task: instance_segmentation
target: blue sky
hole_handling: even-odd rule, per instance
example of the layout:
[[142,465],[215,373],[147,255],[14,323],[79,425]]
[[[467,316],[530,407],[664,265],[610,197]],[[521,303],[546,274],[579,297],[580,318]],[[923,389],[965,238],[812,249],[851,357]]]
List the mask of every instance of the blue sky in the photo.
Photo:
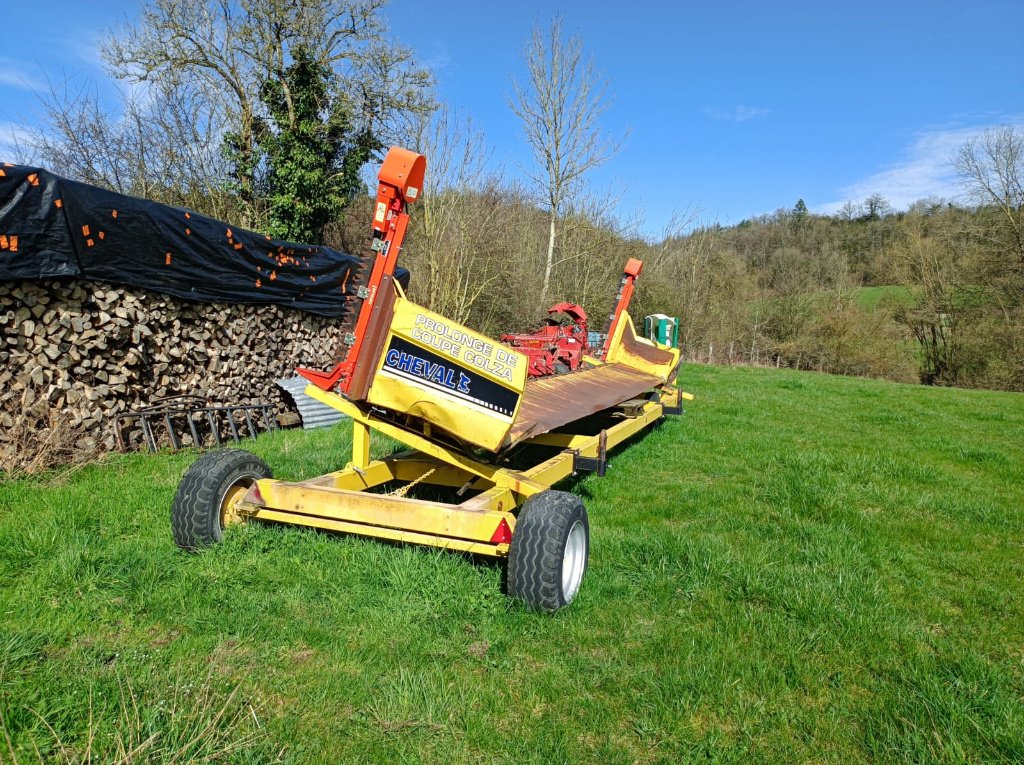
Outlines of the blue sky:
[[[552,14],[561,11],[566,31],[577,33],[609,84],[610,106],[603,123],[609,135],[629,133],[621,153],[592,176],[593,190],[621,195],[620,214],[641,219],[643,232],[656,237],[675,211],[699,209],[702,220],[730,224],[804,199],[812,210],[828,211],[878,192],[899,208],[927,195],[950,197],[959,192],[947,163],[956,147],[979,130],[1002,124],[1024,125],[1024,34],[1024,0],[807,2],[803,1],[633,4],[620,2],[436,2],[393,0],[385,12],[393,32],[435,70],[441,98],[473,118],[493,149],[492,162],[512,178],[529,159],[518,123],[506,105],[510,76],[523,73],[522,50],[534,24],[548,25]],[[103,30],[137,11],[138,3],[121,0],[31,3],[0,0],[6,44],[0,51],[0,142],[38,112],[33,91],[65,76],[103,78],[95,45]]]

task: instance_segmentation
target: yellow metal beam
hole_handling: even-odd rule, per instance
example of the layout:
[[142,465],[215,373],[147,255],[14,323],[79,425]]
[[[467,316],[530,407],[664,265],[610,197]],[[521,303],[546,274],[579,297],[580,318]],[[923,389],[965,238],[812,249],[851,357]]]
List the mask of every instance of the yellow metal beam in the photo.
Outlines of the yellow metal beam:
[[353,491],[359,491],[375,487],[396,479],[391,463],[379,460],[375,460],[358,470],[351,466],[341,470],[316,477],[299,483],[309,486],[322,486]]
[[372,488],[394,480],[407,482],[420,481],[427,484],[460,488],[476,476],[473,474],[434,459],[428,458],[417,452],[409,451],[380,460],[371,461],[366,467],[358,470],[350,465],[344,469],[299,482],[303,485],[312,486],[321,486],[356,491]]
[[343,397],[309,385],[305,391],[310,396],[350,416],[354,423],[360,423],[434,458],[486,479],[496,485],[505,485],[524,498],[544,490],[549,487],[538,484],[521,474],[496,465],[475,460],[468,456],[436,443],[408,430],[399,427],[364,412]]
[[[506,512],[516,506],[516,498],[512,491],[506,487],[494,487],[489,490],[478,495],[463,503],[459,506],[468,510],[489,510],[497,512]],[[515,526],[514,519],[506,521],[513,531]]]
[[458,488],[464,486],[467,482],[479,477],[474,474],[461,468],[421,455],[414,457],[400,457],[390,458],[386,460],[396,480],[411,482],[419,480],[426,484]]
[[352,458],[352,465],[357,468],[364,469],[370,464],[370,441],[371,439],[369,426],[364,422],[353,420],[353,427]]
[[[626,419],[606,430],[606,445],[608,450],[621,443],[662,417],[663,409],[661,403],[651,402],[644,406],[639,416]],[[565,451],[528,470],[523,474],[534,483],[550,486],[572,475],[573,461],[572,451]],[[597,457],[599,448],[599,435],[578,438],[574,449],[578,449],[579,455],[583,457]]]
[[[370,462],[361,470],[340,471],[325,485],[343,489],[358,490],[393,480],[409,481],[422,480],[427,483],[449,486],[461,486],[474,477],[481,479],[485,487],[509,491],[516,505],[573,474],[573,451],[584,457],[598,456],[599,435],[546,434],[530,439],[529,443],[562,447],[562,452],[524,472],[518,472],[489,463],[482,462],[365,412],[341,396],[308,385],[306,392],[314,398],[347,414],[352,418],[355,432],[378,431],[417,450],[380,461]],[[663,406],[659,400],[645,404],[638,416],[625,419],[605,431],[607,448],[613,448],[663,416]],[[484,494],[488,502],[495,497],[502,496],[494,503],[507,501],[501,491],[492,494],[489,488]],[[671,392],[663,390],[662,397],[678,400],[681,392],[673,388]],[[412,528],[399,521],[394,524],[396,528]],[[394,501],[400,498],[388,497],[386,501]]]
[[486,507],[470,508],[442,503],[427,502],[394,495],[372,493],[290,483],[271,479],[261,479],[258,484],[262,502],[253,516],[262,518],[266,509],[300,516],[362,524],[480,542],[489,542],[502,520],[512,526],[515,520],[512,514],[513,506],[507,506],[503,511],[493,510]]
[[409,531],[370,526],[362,524],[290,513],[267,509],[262,509],[257,516],[262,520],[290,524],[294,524],[403,542],[426,545],[441,548],[497,557],[507,557],[509,545],[474,542]]
[[549,446],[570,449],[577,449],[588,445],[594,437],[589,435],[578,435],[562,433],[549,433],[531,437],[528,442],[531,445],[536,445]]

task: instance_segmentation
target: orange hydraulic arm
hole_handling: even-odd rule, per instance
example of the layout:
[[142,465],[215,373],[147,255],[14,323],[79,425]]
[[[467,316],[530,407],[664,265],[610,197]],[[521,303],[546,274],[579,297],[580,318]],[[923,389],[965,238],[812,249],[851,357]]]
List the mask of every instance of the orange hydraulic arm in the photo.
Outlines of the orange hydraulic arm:
[[615,306],[609,317],[609,324],[604,344],[597,354],[598,358],[605,359],[622,316],[627,310],[633,294],[636,278],[641,274],[643,263],[639,260],[631,257],[626,263]]
[[361,300],[351,331],[345,333],[342,359],[329,373],[299,368],[297,371],[320,388],[330,391],[336,384],[343,395],[349,393],[357,366],[371,363],[369,357],[377,351],[366,343],[371,323],[381,313],[373,311],[384,290],[393,290],[392,279],[409,222],[407,206],[419,199],[427,163],[423,156],[399,147],[393,147],[389,151],[378,175],[379,182],[372,226],[372,237],[370,245],[372,265],[368,278],[356,288],[356,299]]

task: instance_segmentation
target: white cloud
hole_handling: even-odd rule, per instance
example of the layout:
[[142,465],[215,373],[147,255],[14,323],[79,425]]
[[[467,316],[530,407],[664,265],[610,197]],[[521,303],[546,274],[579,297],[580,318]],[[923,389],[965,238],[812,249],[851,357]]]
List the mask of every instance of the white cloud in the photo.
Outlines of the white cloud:
[[738,105],[730,109],[722,109],[706,107],[703,112],[712,119],[724,121],[741,122],[755,118],[765,116],[769,114],[770,110],[766,108],[752,106]]
[[11,87],[28,90],[41,90],[45,88],[45,83],[38,77],[30,74],[9,59],[0,58],[0,84]]
[[[960,196],[962,189],[952,165],[954,154],[965,142],[998,125],[991,124],[980,126],[923,131],[919,133],[912,144],[904,150],[902,159],[883,169],[839,190],[840,199],[817,206],[814,211],[825,214],[835,214],[849,201],[859,202],[874,194],[881,194],[894,209],[906,209],[916,201],[931,197],[936,198],[955,199]],[[1008,121],[1012,124],[1024,124],[1020,117]]]
[[418,63],[436,74],[452,68],[453,60],[449,49],[444,43],[434,40],[427,50],[428,50],[427,56]]
[[[0,162],[17,162],[22,159],[21,155],[25,150],[28,140],[32,134],[30,130],[23,126],[13,122],[0,121]],[[20,153],[16,148],[19,144],[22,147]]]

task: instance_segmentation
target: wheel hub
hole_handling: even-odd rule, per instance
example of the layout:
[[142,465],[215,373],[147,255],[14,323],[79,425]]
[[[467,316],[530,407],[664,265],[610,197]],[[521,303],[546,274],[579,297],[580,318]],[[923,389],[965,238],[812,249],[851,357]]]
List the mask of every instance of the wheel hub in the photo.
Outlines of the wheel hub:
[[230,485],[226,490],[220,502],[220,512],[222,528],[232,524],[244,522],[245,518],[238,510],[238,504],[246,495],[251,487],[255,482],[255,478],[247,477],[238,480]]

